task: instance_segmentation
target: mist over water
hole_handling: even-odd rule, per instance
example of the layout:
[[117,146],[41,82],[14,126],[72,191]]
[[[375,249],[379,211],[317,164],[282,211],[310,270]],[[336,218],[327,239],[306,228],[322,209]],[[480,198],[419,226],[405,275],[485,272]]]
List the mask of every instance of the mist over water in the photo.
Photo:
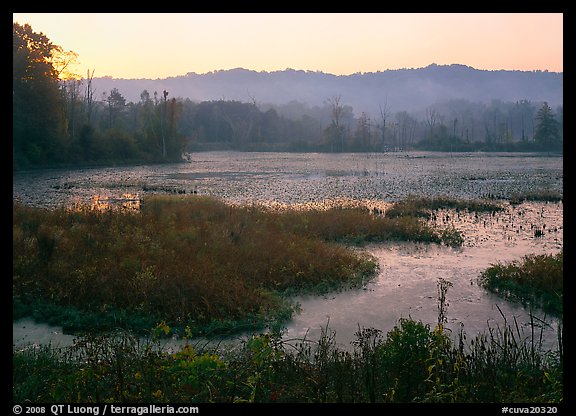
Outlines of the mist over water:
[[[563,186],[563,158],[534,154],[461,154],[418,152],[379,154],[328,154],[207,152],[190,154],[190,162],[166,165],[17,172],[13,174],[13,200],[36,206],[51,207],[81,203],[95,203],[120,204],[139,201],[145,194],[156,192],[211,195],[233,203],[259,203],[275,206],[302,204],[325,204],[335,201],[345,201],[380,207],[412,194],[425,196],[446,195],[463,198],[497,197],[508,198],[514,194],[544,189],[561,193]],[[399,242],[375,244],[362,248],[377,258],[380,266],[379,274],[365,288],[326,295],[297,297],[302,309],[287,326],[284,338],[317,340],[326,326],[335,331],[338,344],[347,348],[359,327],[373,327],[386,332],[392,329],[400,317],[417,319],[434,326],[438,318],[437,282],[441,278],[453,283],[446,294],[448,326],[455,336],[462,328],[469,339],[490,327],[507,324],[516,326],[527,336],[542,329],[545,344],[551,347],[556,341],[556,322],[538,311],[528,309],[486,292],[475,283],[479,273],[494,263],[519,260],[526,254],[556,253],[563,247],[563,207],[561,203],[524,203],[495,215],[446,212],[439,213],[434,221],[441,227],[453,226],[463,233],[466,243],[459,249],[429,244]],[[24,320],[13,324],[13,343],[72,341],[61,334],[61,329],[38,325],[32,321]],[[546,229],[542,236],[535,238],[534,227]],[[538,326],[530,325],[535,318]]]

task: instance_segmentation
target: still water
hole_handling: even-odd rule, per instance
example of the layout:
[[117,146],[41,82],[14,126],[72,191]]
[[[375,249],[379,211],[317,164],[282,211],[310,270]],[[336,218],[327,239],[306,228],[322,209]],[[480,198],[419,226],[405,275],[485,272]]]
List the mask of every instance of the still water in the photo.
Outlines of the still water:
[[[546,189],[563,193],[563,158],[538,154],[454,153],[413,152],[384,154],[314,154],[207,152],[191,154],[188,162],[167,165],[18,172],[13,174],[13,200],[30,205],[48,207],[77,204],[138,206],[141,197],[149,193],[171,193],[212,195],[233,203],[259,203],[272,205],[324,204],[334,201],[355,201],[372,206],[383,206],[409,195],[446,195],[465,198],[494,197],[507,198],[515,193]],[[557,322],[543,314],[506,301],[485,291],[475,283],[479,273],[493,263],[520,260],[526,254],[554,254],[563,248],[563,207],[561,203],[522,203],[494,216],[489,213],[479,215],[449,212],[441,213],[435,218],[439,226],[453,226],[464,233],[465,244],[457,249],[432,244],[392,243],[375,244],[363,248],[378,259],[380,270],[375,279],[364,288],[320,297],[297,297],[302,309],[286,327],[285,339],[317,339],[327,326],[336,333],[336,341],[343,348],[349,347],[356,331],[362,327],[373,327],[386,332],[392,329],[401,317],[420,320],[433,326],[438,320],[437,284],[440,277],[453,283],[447,293],[448,328],[455,334],[462,330],[471,338],[480,332],[508,324],[519,328],[526,337],[542,332],[544,343],[552,348],[556,341]],[[63,345],[69,344],[74,337],[61,334],[61,329],[23,320],[13,324],[13,343],[17,345],[46,342]],[[535,238],[535,229],[544,230],[541,236]]]

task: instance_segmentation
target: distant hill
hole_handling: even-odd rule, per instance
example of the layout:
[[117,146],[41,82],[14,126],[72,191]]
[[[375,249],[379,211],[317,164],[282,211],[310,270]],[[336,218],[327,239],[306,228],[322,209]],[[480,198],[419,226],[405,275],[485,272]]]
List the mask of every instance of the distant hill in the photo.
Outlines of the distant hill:
[[243,69],[221,70],[203,74],[190,73],[186,75],[159,79],[117,79],[109,77],[94,78],[93,83],[97,96],[116,87],[127,101],[138,102],[143,90],[147,89],[152,97],[155,90],[160,98],[163,90],[168,90],[169,97],[188,98],[196,102],[222,99],[280,105],[296,101],[312,106],[321,105],[330,97],[341,96],[341,104],[352,106],[356,116],[363,112],[376,117],[381,106],[394,113],[399,111],[418,112],[433,104],[451,99],[463,99],[471,101],[488,103],[493,100],[509,101],[528,100],[532,102],[547,101],[552,108],[563,104],[563,73],[536,71],[480,70],[460,64],[444,65],[431,64],[425,68],[389,70],[340,76],[319,72],[288,69],[282,71],[260,72]]

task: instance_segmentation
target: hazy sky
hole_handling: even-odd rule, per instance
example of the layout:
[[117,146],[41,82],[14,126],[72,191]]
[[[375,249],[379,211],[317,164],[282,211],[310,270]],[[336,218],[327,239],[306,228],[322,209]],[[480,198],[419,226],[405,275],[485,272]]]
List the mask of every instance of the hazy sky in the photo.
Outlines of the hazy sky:
[[333,13],[111,13],[13,13],[13,21],[23,24],[28,23],[35,32],[43,32],[53,43],[79,54],[78,74],[85,76],[87,69],[95,69],[95,76],[112,76],[116,78],[160,78],[183,75],[189,72],[202,73],[223,69],[244,68],[259,71],[273,71],[287,68],[318,71],[340,75],[405,68],[418,68],[432,64],[464,64],[478,69],[537,70],[563,72],[563,17],[562,13]]

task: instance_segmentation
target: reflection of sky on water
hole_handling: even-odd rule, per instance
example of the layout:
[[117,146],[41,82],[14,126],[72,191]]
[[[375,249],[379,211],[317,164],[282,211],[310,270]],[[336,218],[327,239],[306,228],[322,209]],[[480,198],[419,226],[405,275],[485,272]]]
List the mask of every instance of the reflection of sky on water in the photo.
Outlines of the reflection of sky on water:
[[81,209],[88,209],[96,211],[105,211],[111,209],[118,209],[138,211],[140,209],[141,201],[140,195],[137,193],[135,194],[125,193],[117,197],[111,197],[104,195],[97,194],[93,195],[89,204],[87,204],[82,199],[77,197],[73,199],[73,202],[69,209],[83,210]]
[[[327,323],[336,333],[336,339],[343,346],[348,346],[359,326],[381,329],[386,333],[396,325],[399,318],[412,318],[434,326],[438,319],[438,304],[437,283],[440,278],[450,281],[453,285],[446,294],[448,326],[456,335],[462,324],[469,340],[478,333],[499,327],[503,329],[508,324],[516,331],[516,322],[522,336],[531,337],[530,310],[518,304],[508,302],[478,286],[476,280],[480,273],[491,265],[500,262],[518,261],[526,254],[555,254],[563,247],[563,203],[525,203],[494,216],[489,213],[474,214],[450,212],[451,224],[465,235],[466,243],[460,248],[451,248],[434,244],[395,242],[371,245],[366,250],[378,259],[380,269],[378,277],[364,289],[328,295],[323,299],[307,296],[299,298],[302,311],[288,327],[287,337],[302,337],[307,333],[309,339],[316,340]],[[543,342],[549,348],[557,342],[556,321],[536,309],[533,313],[537,326],[540,318],[552,326],[543,325]],[[548,230],[542,237],[535,237],[531,224],[541,227],[545,223]],[[539,337],[540,327],[534,326],[535,334]]]

